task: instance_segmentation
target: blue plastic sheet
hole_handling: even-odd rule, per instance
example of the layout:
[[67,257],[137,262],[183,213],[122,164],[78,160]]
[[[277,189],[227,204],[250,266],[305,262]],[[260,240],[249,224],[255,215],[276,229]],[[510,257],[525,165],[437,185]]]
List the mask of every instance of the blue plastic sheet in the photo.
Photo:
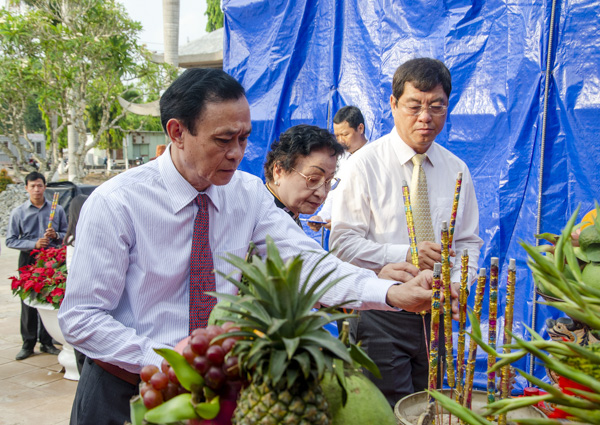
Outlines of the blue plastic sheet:
[[[411,58],[427,56],[442,60],[452,72],[453,84],[447,124],[437,141],[463,159],[471,169],[480,208],[480,235],[484,241],[479,266],[489,267],[491,257],[501,258],[499,313],[504,311],[507,259],[515,257],[518,267],[514,330],[521,337],[529,338],[524,325],[530,325],[545,336],[545,318],[563,315],[553,309],[538,305],[536,323],[532,324],[533,282],[526,265],[526,255],[519,242],[535,243],[540,173],[542,177],[541,212],[541,231],[558,233],[579,204],[586,213],[600,197],[600,46],[598,2],[587,0],[574,2],[556,1],[552,27],[552,0],[524,2],[492,0],[462,1],[413,0],[409,1],[355,0],[325,2],[316,0],[278,1],[224,0],[225,26],[224,68],[245,86],[253,119],[253,132],[241,169],[263,177],[262,165],[271,143],[290,126],[306,123],[332,129],[332,116],[344,105],[358,105],[366,118],[366,134],[372,141],[391,130],[393,124],[389,103],[392,76],[398,65]],[[481,353],[477,361],[476,386],[485,386],[486,357]],[[487,336],[487,305],[483,313],[482,331]],[[529,370],[528,361],[521,361],[516,367]],[[544,368],[536,367],[535,375],[545,376]],[[527,385],[521,378],[516,385],[517,391]],[[551,72],[546,91],[548,56]],[[500,318],[498,335],[502,335],[504,322]]]

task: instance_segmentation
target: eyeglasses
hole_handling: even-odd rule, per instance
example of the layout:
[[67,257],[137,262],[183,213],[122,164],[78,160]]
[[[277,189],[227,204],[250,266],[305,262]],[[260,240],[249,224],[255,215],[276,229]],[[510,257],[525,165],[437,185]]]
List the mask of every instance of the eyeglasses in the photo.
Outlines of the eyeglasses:
[[297,170],[293,168],[291,169],[296,172],[300,175],[305,179],[307,188],[311,190],[316,190],[325,185],[326,189],[330,191],[335,189],[339,185],[340,179],[335,177],[330,179],[326,180],[324,176],[317,177],[315,176],[307,176]]
[[445,114],[447,110],[448,106],[446,105],[424,105],[422,104],[411,106],[400,104],[403,110],[408,114],[414,116],[419,116],[426,109],[428,109],[429,114],[433,116],[441,116]]

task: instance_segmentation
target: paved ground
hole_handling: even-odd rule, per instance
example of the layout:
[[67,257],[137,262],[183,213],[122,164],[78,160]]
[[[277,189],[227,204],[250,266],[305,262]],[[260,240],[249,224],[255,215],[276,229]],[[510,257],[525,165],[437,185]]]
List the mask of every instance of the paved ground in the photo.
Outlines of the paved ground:
[[8,278],[16,274],[17,267],[18,251],[6,248],[2,237],[0,259],[0,425],[65,425],[69,423],[70,411],[77,383],[63,379],[62,367],[57,361],[57,356],[40,353],[38,345],[34,356],[22,361],[16,361],[15,357],[21,347],[22,342],[19,329],[20,313],[20,301],[12,295]]

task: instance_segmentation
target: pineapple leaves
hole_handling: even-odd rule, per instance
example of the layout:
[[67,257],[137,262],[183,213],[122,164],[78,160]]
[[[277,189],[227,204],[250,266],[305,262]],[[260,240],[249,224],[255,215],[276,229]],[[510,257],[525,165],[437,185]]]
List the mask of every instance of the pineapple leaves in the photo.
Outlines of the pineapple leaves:
[[273,383],[277,384],[285,372],[287,363],[286,358],[286,352],[277,350],[272,350],[269,362],[269,367],[268,374]]
[[373,374],[376,378],[381,379],[381,374],[377,366],[361,347],[355,344],[350,344],[349,352],[352,359],[354,361]]
[[287,355],[288,360],[291,360],[298,347],[300,342],[300,338],[292,338],[292,339],[283,337],[282,339],[286,349]]
[[303,375],[305,379],[309,377],[311,370],[311,363],[309,354],[305,352],[303,352],[294,357],[294,359],[299,365]]
[[351,364],[352,360],[345,346],[345,345],[325,331],[322,332],[318,331],[314,331],[300,337],[301,341],[310,342],[319,347],[323,347],[323,350],[329,351],[337,357]]

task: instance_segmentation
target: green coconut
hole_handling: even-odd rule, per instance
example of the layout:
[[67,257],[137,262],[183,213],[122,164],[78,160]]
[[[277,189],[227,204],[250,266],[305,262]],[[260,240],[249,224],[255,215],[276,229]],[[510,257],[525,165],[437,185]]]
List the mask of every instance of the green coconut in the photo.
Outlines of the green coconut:
[[600,262],[600,232],[596,228],[596,226],[589,226],[582,230],[579,236],[579,245],[589,261]]
[[326,373],[321,383],[324,394],[328,402],[332,420],[331,425],[396,425],[397,423],[394,413],[387,400],[378,388],[365,376],[359,372],[348,371],[346,374],[346,381],[348,392],[348,398],[345,406],[342,405],[342,390],[338,382],[336,377],[331,374]]
[[582,280],[588,285],[599,290],[600,290],[600,262],[592,262],[587,264],[582,272]]

